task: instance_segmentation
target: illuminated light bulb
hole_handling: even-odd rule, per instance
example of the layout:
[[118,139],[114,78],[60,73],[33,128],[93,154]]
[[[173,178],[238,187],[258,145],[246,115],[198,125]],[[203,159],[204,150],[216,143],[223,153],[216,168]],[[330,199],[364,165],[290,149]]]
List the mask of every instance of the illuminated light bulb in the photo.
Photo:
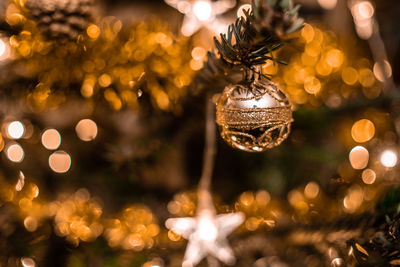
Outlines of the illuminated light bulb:
[[8,126],[8,134],[11,138],[16,139],[18,139],[22,137],[24,133],[25,129],[23,124],[19,121],[12,121]]
[[380,160],[382,165],[389,168],[396,166],[398,158],[396,153],[394,151],[390,150],[385,150],[381,155]]
[[31,216],[29,216],[24,219],[24,225],[27,230],[27,231],[32,232],[36,231],[38,227],[38,222],[36,218]]
[[20,171],[19,174],[19,178],[17,183],[15,187],[16,191],[21,191],[23,188],[25,184],[25,177],[22,171]]
[[97,39],[99,37],[100,33],[100,29],[97,25],[93,24],[91,24],[87,29],[87,33],[89,37],[93,39]]
[[106,74],[102,74],[98,79],[98,82],[101,87],[109,87],[107,86],[111,85],[112,81],[112,77],[110,75]]
[[379,82],[384,82],[386,79],[391,77],[392,75],[392,69],[390,63],[386,60],[383,61],[378,63],[376,61],[373,67],[373,72],[377,80],[381,81]]
[[299,191],[294,189],[288,193],[288,199],[289,203],[293,206],[296,206],[298,203],[303,201],[304,200],[303,195]]
[[4,141],[4,140],[0,132],[0,153],[3,149],[5,144]]
[[6,52],[6,48],[7,48],[5,43],[4,41],[0,39],[0,59]]
[[203,66],[204,65],[202,61],[200,61],[192,59],[190,62],[190,66],[192,70],[196,71],[201,69]]
[[252,9],[252,8],[251,4],[245,4],[243,5],[238,8],[237,15],[238,19],[240,17],[244,17],[245,19],[246,15],[245,17],[245,12],[243,11],[248,11],[250,13]]
[[306,186],[304,190],[304,194],[307,198],[312,199],[317,197],[319,193],[320,189],[318,184],[314,182],[309,182]]
[[57,173],[67,173],[71,166],[71,158],[68,153],[67,153],[64,151],[57,151],[50,155],[49,160],[49,165],[52,170]]
[[271,198],[270,194],[266,191],[265,190],[261,190],[256,193],[256,200],[257,204],[261,206],[265,206],[270,202]]
[[179,241],[181,239],[181,235],[172,230],[169,230],[168,233],[168,238],[172,241]]
[[342,267],[344,263],[343,259],[341,258],[334,258],[331,263],[332,267]]
[[181,28],[181,33],[185,36],[190,36],[199,30],[204,27],[208,28],[210,31],[217,32],[218,35],[222,27],[224,32],[229,23],[224,19],[214,19],[215,17],[220,15],[235,7],[236,5],[236,0],[221,0],[217,1],[211,0],[165,0],[166,3],[185,15],[183,21]]
[[79,138],[83,141],[91,141],[95,139],[97,135],[98,131],[98,130],[97,126],[95,122],[89,119],[84,119],[80,121],[79,121],[75,128],[77,134]]
[[374,137],[375,133],[375,128],[374,123],[367,119],[361,119],[353,124],[351,131],[351,135],[354,141],[361,143],[366,142],[370,140]]
[[363,85],[365,87],[370,87],[374,85],[375,81],[374,75],[372,71],[371,70],[367,68],[362,68],[364,69],[360,69],[358,74],[359,76],[359,80],[362,86]]
[[354,6],[354,12],[356,20],[366,20],[371,19],[374,13],[374,8],[370,2],[368,1],[362,1]]
[[337,0],[317,0],[319,5],[323,8],[328,10],[333,9],[335,8],[337,4]]
[[253,231],[257,230],[260,224],[260,219],[254,217],[250,217],[252,218],[247,219],[245,223],[245,227],[248,229],[246,230]]
[[17,163],[22,162],[22,161],[24,157],[24,151],[22,147],[19,144],[15,143],[10,145],[9,145],[7,149],[6,150],[6,154],[9,160]]
[[200,239],[205,241],[209,241],[211,242],[215,240],[216,239],[218,235],[218,231],[215,225],[212,220],[209,219],[211,218],[205,217],[203,218],[201,217],[198,224],[198,234]]
[[342,70],[342,79],[346,84],[350,85],[354,85],[358,80],[358,71],[351,67],[347,67]]
[[203,47],[196,47],[192,50],[191,54],[194,60],[201,60],[206,56],[207,52]]
[[254,194],[251,192],[245,192],[241,194],[239,198],[240,203],[245,206],[251,206],[254,201]]
[[315,32],[313,28],[310,24],[304,24],[304,26],[302,30],[301,31],[301,35],[304,39],[307,42],[305,43],[309,43],[314,39],[315,33]]
[[336,49],[332,49],[327,53],[326,58],[326,60],[329,65],[334,68],[340,67],[342,64],[344,59],[344,55],[343,54],[340,50]]
[[177,7],[178,11],[184,14],[186,14],[190,12],[190,3],[189,3],[185,1],[182,1],[178,3]]
[[355,187],[350,188],[348,193],[345,197],[343,201],[343,204],[346,210],[351,213],[355,212],[361,205],[363,201],[364,197],[364,194],[362,189],[358,186],[353,186]]
[[6,40],[7,39],[0,39],[0,61],[5,60],[10,57],[10,47]]
[[362,173],[362,179],[365,184],[372,184],[374,183],[376,179],[376,175],[375,171],[374,171],[371,169],[365,169]]
[[351,150],[349,154],[349,158],[351,166],[355,169],[363,169],[366,167],[367,167],[369,159],[369,153],[367,149],[362,146],[356,146]]
[[372,36],[373,32],[373,25],[372,20],[367,20],[365,21],[364,21],[356,23],[356,31],[358,35],[361,39],[367,40]]
[[319,80],[315,77],[314,76],[310,76],[306,78],[305,77],[304,84],[304,88],[307,93],[312,94],[317,94],[321,89],[321,84]]
[[211,4],[207,1],[197,1],[193,6],[193,12],[199,21],[206,21],[210,19],[212,14],[212,9]]
[[56,129],[47,129],[42,135],[41,140],[42,144],[46,149],[50,150],[54,150],[58,148],[61,144],[61,137],[59,133]]
[[31,258],[21,258],[21,263],[23,267],[34,267],[36,266],[35,261]]

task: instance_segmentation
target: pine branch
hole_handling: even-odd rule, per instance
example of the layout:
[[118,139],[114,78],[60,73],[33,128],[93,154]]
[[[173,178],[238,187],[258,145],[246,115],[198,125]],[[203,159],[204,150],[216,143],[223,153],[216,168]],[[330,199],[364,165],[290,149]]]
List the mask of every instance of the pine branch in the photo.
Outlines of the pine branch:
[[[207,84],[215,86],[217,79],[226,79],[230,80],[229,76],[236,74],[243,69],[247,69],[254,70],[254,66],[264,64],[270,60],[282,64],[286,63],[274,57],[272,53],[278,50],[285,44],[295,39],[285,39],[285,36],[300,29],[303,24],[303,20],[298,18],[298,12],[299,6],[293,7],[291,0],[253,0],[252,5],[252,11],[248,10],[244,10],[244,17],[240,17],[232,24],[228,28],[227,33],[220,35],[220,40],[214,36],[214,43],[219,55],[211,51],[208,55],[208,59],[199,75],[200,82],[208,88]],[[266,74],[265,78],[269,78]]]

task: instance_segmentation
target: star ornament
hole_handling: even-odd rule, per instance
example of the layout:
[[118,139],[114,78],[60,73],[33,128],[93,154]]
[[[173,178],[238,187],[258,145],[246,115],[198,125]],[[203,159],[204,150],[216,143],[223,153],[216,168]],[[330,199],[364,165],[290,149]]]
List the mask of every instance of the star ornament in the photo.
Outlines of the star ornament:
[[186,36],[190,36],[197,32],[200,28],[205,26],[210,28],[215,26],[216,19],[215,21],[216,16],[222,14],[236,6],[236,0],[222,0],[218,1],[202,0],[165,0],[166,3],[185,15],[181,29],[182,34]]
[[234,265],[236,261],[234,254],[228,243],[227,236],[243,223],[245,217],[243,213],[232,213],[216,215],[214,209],[206,209],[198,212],[196,217],[174,218],[169,219],[165,222],[167,228],[182,236],[183,238],[188,239],[188,243],[184,257],[182,267],[191,267],[195,266],[204,258],[208,255],[211,255],[228,265]]

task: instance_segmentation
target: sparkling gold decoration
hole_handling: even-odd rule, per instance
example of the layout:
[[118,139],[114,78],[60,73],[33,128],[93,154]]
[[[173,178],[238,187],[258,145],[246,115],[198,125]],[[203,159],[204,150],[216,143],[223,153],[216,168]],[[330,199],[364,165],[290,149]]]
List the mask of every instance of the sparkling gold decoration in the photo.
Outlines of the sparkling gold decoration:
[[382,89],[378,81],[375,79],[373,71],[373,64],[370,59],[365,58],[366,54],[362,49],[356,50],[353,49],[357,44],[355,40],[347,37],[339,37],[335,33],[323,30],[315,25],[311,25],[306,23],[300,33],[298,44],[296,48],[289,46],[285,46],[277,53],[273,53],[275,57],[280,57],[285,58],[288,65],[283,67],[272,62],[267,62],[263,67],[263,72],[273,75],[272,81],[280,84],[285,90],[291,102],[294,106],[303,105],[315,107],[324,105],[332,108],[336,108],[344,104],[349,100],[361,94],[370,99],[376,98],[381,94]]
[[217,109],[217,123],[220,127],[221,136],[231,146],[238,149],[250,152],[261,152],[279,145],[286,139],[290,132],[290,125],[292,121],[292,112],[290,103],[284,92],[275,83],[255,77],[247,80],[238,84],[226,87],[218,102]]
[[[145,96],[155,109],[177,113],[182,111],[181,103],[188,93],[188,88],[192,81],[196,71],[201,67],[205,52],[201,53],[204,49],[199,47],[192,58],[191,53],[193,49],[191,38],[176,37],[170,30],[167,24],[158,21],[138,23],[124,26],[122,22],[114,17],[105,17],[97,24],[91,24],[86,29],[86,33],[82,33],[77,42],[69,42],[63,43],[47,40],[34,29],[28,28],[17,35],[12,36],[10,42],[21,72],[25,76],[38,80],[33,90],[24,94],[29,104],[36,111],[57,107],[66,102],[70,96],[79,93],[83,98],[90,100],[100,96],[106,101],[113,110],[120,110],[126,107],[138,110],[140,97]],[[70,92],[74,90],[79,92]]]
[[104,233],[104,235],[110,247],[120,247],[126,250],[140,251],[144,249],[148,249],[153,247],[155,243],[155,237],[159,234],[160,230],[159,226],[155,217],[147,207],[143,205],[134,205],[126,208],[118,218],[112,219],[105,225],[108,225]]

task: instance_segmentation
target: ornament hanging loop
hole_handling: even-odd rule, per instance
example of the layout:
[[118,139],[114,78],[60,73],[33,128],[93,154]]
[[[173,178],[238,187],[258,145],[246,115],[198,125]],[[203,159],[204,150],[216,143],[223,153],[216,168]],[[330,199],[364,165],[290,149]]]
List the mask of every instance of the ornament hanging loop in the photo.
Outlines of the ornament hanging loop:
[[262,72],[262,66],[260,65],[255,65],[255,66],[248,68],[247,67],[244,71],[244,80],[248,82],[252,82],[257,81],[260,79]]

